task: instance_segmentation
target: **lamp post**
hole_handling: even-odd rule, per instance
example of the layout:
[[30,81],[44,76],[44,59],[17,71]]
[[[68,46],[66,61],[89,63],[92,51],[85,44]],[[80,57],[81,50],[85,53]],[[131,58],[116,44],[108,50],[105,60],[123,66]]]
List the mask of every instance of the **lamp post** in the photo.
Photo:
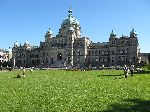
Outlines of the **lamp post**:
[[80,50],[78,48],[77,52],[78,54],[77,61],[78,65],[77,65],[79,69],[80,67]]
[[98,64],[98,58],[96,58],[96,67]]
[[13,66],[15,69],[15,64],[16,62],[15,57],[14,55],[13,62]]

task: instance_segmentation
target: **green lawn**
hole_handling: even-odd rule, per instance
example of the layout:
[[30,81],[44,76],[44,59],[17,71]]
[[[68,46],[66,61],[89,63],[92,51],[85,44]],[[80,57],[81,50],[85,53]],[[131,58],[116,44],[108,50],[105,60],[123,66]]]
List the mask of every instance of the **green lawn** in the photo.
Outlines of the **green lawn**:
[[26,79],[20,78],[13,78],[22,71],[0,72],[0,112],[59,112],[114,112],[146,112],[150,111],[150,72],[143,74],[136,74],[132,77],[129,75],[127,79],[124,78],[123,71],[119,70],[108,70],[86,71],[65,71],[61,70],[55,71],[42,70],[40,71],[33,71],[32,75],[28,75],[30,71],[26,71]]

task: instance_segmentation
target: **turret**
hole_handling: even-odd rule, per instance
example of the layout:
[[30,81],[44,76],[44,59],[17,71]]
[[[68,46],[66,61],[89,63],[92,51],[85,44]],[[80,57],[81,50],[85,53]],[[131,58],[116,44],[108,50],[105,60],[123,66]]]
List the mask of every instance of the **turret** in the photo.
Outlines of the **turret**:
[[45,42],[48,42],[49,39],[53,37],[52,31],[51,31],[49,27],[49,30],[46,32],[45,37]]
[[112,29],[111,35],[110,33],[110,38],[115,38],[116,36],[116,35]]
[[138,42],[137,33],[132,27],[132,31],[130,33],[130,44],[133,45],[138,45]]
[[19,45],[17,41],[14,43],[14,47],[17,47],[15,48],[19,47]]
[[137,33],[132,27],[132,31],[130,33],[130,37],[137,37]]
[[110,45],[115,45],[116,43],[116,35],[112,29],[112,33],[111,31],[109,41]]
[[30,49],[30,45],[28,41],[25,41],[24,45],[22,46],[25,47],[23,48]]

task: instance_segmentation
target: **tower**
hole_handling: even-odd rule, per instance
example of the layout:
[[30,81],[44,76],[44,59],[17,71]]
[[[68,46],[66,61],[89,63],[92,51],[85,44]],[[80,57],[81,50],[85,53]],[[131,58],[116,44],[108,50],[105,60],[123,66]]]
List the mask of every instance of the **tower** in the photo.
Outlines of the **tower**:
[[112,33],[111,31],[109,41],[110,45],[115,45],[116,43],[116,35],[112,29]]
[[44,37],[45,37],[45,42],[49,42],[50,38],[54,37],[53,36],[52,31],[50,29],[49,27],[49,29],[46,33]]
[[135,30],[134,29],[133,27],[130,33],[130,37],[137,37],[137,34]]
[[130,47],[130,58],[131,62],[137,64],[137,62],[139,62],[140,57],[139,56],[140,50],[137,36],[137,32],[132,28],[132,29],[130,33],[129,43]]

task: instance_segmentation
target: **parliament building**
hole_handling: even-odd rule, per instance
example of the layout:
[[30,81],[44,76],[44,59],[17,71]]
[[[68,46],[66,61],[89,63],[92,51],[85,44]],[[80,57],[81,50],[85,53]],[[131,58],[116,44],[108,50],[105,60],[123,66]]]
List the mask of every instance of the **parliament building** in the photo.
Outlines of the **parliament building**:
[[68,11],[68,16],[64,19],[59,30],[58,34],[54,37],[51,29],[48,30],[44,36],[45,40],[44,42],[40,42],[40,46],[34,46],[30,45],[27,41],[22,45],[17,42],[15,42],[13,47],[12,50],[12,62],[15,67],[23,66],[28,67],[62,67],[69,66],[88,67],[89,65],[95,67],[99,67],[103,65],[106,66],[124,66],[122,65],[131,63],[136,64],[140,62],[140,50],[136,31],[133,28],[130,33],[130,36],[125,36],[117,37],[113,30],[110,34],[109,41],[107,42],[100,42],[94,43],[89,39],[91,38],[87,37],[81,36],[81,27],[79,22],[73,15],[71,10]]

